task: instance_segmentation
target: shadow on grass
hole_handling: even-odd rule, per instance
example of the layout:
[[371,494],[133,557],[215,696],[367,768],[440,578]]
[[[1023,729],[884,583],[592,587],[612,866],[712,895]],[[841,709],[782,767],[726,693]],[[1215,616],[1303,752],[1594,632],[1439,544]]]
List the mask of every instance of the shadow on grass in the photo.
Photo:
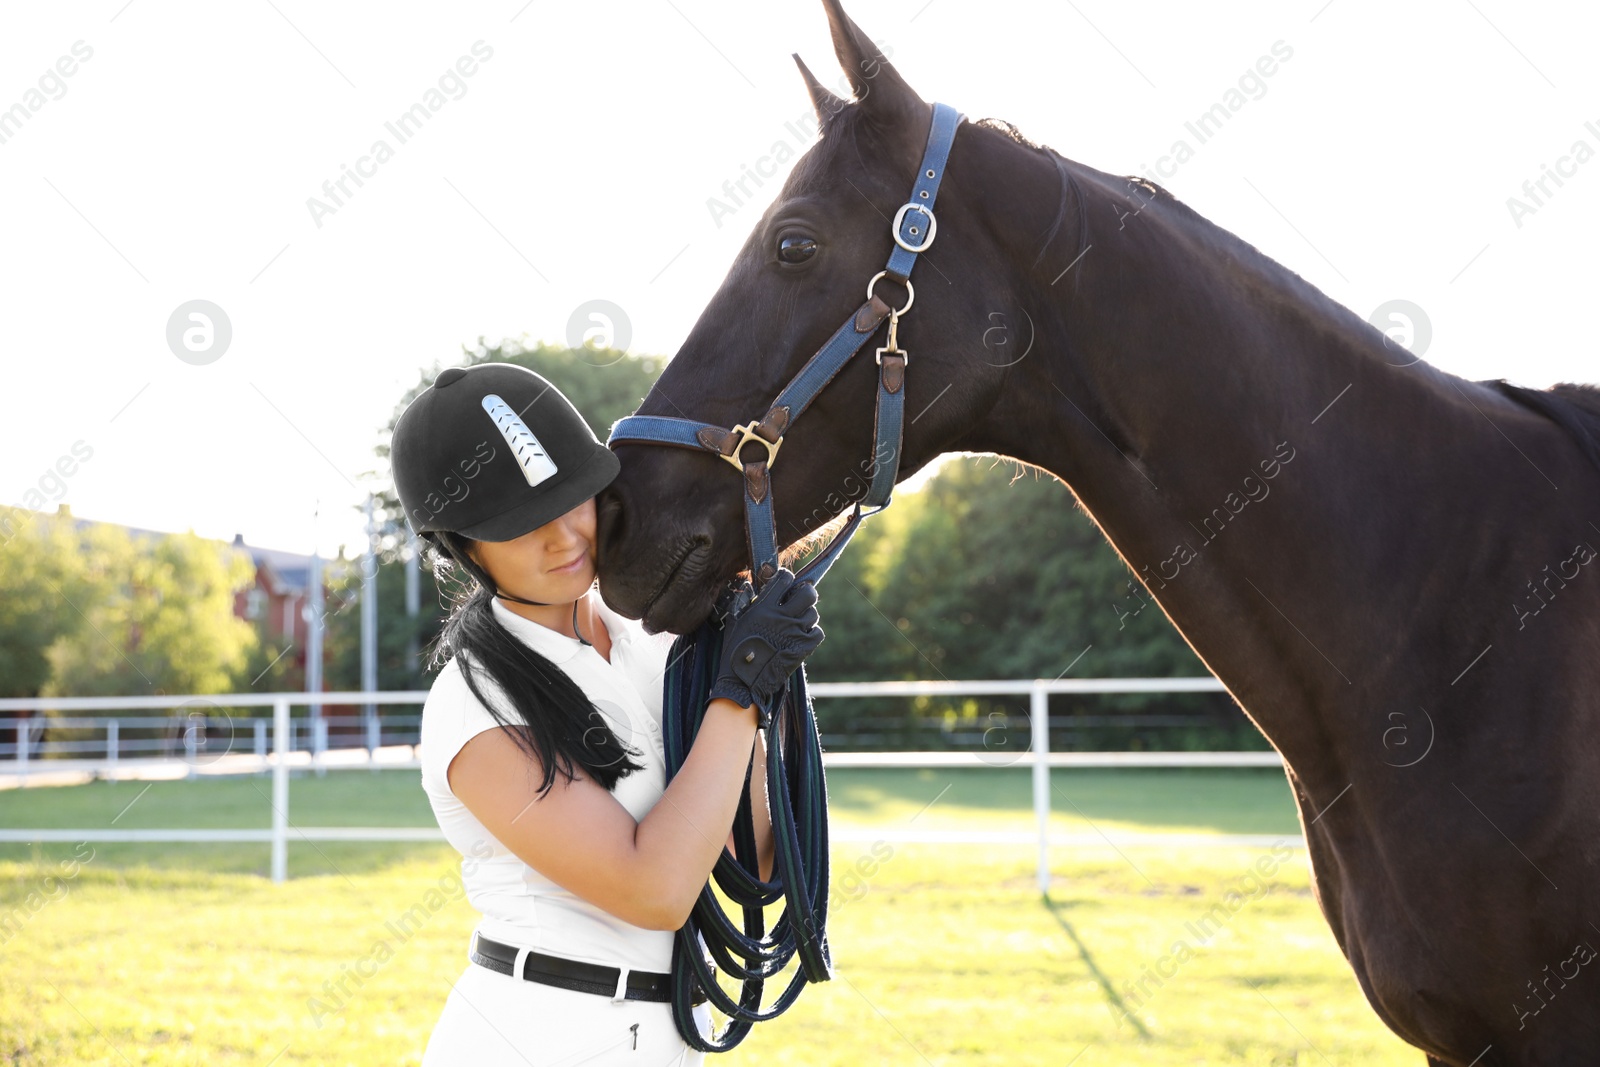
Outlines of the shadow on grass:
[[1141,1038],[1147,1039],[1151,1036],[1143,1023],[1127,1006],[1109,979],[1103,972],[1071,923],[1062,912],[1063,905],[1059,904],[1047,892],[1042,895],[1043,902],[1053,918],[1076,947],[1086,967],[1101,988],[1119,1025],[1123,1019],[1129,1021]]

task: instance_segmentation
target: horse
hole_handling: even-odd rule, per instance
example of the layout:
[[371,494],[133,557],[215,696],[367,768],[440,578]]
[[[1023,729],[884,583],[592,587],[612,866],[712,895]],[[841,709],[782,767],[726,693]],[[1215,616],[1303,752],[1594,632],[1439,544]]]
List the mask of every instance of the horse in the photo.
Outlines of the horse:
[[[1545,391],[1459,378],[1409,356],[1362,318],[1143,177],[1117,177],[1063,157],[1000,120],[962,121],[952,143],[914,306],[899,323],[906,421],[896,480],[947,452],[998,453],[1060,479],[1171,621],[1283,758],[1304,833],[1315,898],[1373,1011],[1432,1064],[1457,1067],[1592,1062],[1600,1037],[1600,775],[1600,389],[1567,383]],[[740,249],[727,275],[638,411],[734,427],[762,416],[781,386],[849,313],[892,245],[885,226],[903,201],[928,136],[931,110],[834,0],[824,0],[834,47],[855,99],[830,94],[795,55],[822,130]],[[609,605],[653,631],[691,632],[746,559],[738,481],[715,453],[620,441],[621,473],[598,502],[600,592]],[[873,465],[875,360],[861,355],[843,367],[783,438],[768,472],[777,544],[800,543],[863,497]]]

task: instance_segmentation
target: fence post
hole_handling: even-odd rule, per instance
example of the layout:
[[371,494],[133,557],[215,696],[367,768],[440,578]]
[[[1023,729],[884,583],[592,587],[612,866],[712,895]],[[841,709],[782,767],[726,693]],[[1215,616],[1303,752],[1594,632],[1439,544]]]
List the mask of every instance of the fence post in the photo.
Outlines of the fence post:
[[119,757],[120,740],[119,735],[120,720],[112,718],[107,721],[107,733],[106,746],[108,767],[107,772],[108,779],[115,780],[116,765]]
[[1050,885],[1049,850],[1050,783],[1048,717],[1048,693],[1042,680],[1035,679],[1030,689],[1030,711],[1033,759],[1033,795],[1038,834],[1038,884],[1041,894],[1047,893]]
[[186,778],[193,779],[197,777],[196,765],[197,761],[198,743],[195,736],[195,715],[191,712],[182,722],[184,751],[187,767]]
[[16,720],[17,742],[17,753],[19,780],[19,787],[26,787],[28,783],[29,759],[28,747],[32,721],[30,717],[20,717]]
[[313,761],[316,775],[320,778],[326,776],[326,768],[324,764],[324,755],[328,747],[328,724],[325,718],[317,716],[311,718]]
[[271,875],[273,883],[283,883],[287,876],[287,842],[289,789],[290,713],[288,697],[278,697],[274,704],[275,759],[273,785],[273,813],[271,843]]

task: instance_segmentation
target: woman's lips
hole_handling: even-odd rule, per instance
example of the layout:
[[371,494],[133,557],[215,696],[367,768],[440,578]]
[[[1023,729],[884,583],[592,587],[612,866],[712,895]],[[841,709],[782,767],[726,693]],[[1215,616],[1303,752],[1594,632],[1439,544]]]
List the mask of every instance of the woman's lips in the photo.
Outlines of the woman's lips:
[[581,553],[570,563],[551,569],[551,573],[563,574],[572,573],[580,569],[587,559],[587,553]]

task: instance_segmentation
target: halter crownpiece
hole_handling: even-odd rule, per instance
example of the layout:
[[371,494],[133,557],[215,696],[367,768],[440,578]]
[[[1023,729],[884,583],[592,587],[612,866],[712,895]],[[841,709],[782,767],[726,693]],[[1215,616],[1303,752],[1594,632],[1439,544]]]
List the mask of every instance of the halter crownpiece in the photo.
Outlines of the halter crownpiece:
[[[924,156],[907,202],[898,209],[890,228],[894,246],[886,266],[868,282],[866,299],[782,389],[764,417],[729,429],[695,420],[665,416],[629,415],[615,422],[606,443],[645,442],[708,451],[726,460],[744,475],[747,544],[753,578],[762,583],[777,571],[777,551],[769,476],[785,434],[812,401],[888,317],[887,343],[876,350],[879,378],[874,417],[873,473],[867,493],[829,546],[806,564],[798,576],[813,581],[820,579],[854,533],[865,514],[874,514],[888,505],[898,471],[904,420],[904,380],[909,353],[898,345],[898,322],[915,300],[909,277],[918,255],[934,243],[937,224],[933,209],[956,129],[964,117],[951,105],[935,102]],[[886,275],[907,288],[907,302],[896,310],[874,294],[875,285]],[[765,447],[760,459],[744,460],[743,448],[753,441]],[[863,514],[862,505],[875,509]]]

